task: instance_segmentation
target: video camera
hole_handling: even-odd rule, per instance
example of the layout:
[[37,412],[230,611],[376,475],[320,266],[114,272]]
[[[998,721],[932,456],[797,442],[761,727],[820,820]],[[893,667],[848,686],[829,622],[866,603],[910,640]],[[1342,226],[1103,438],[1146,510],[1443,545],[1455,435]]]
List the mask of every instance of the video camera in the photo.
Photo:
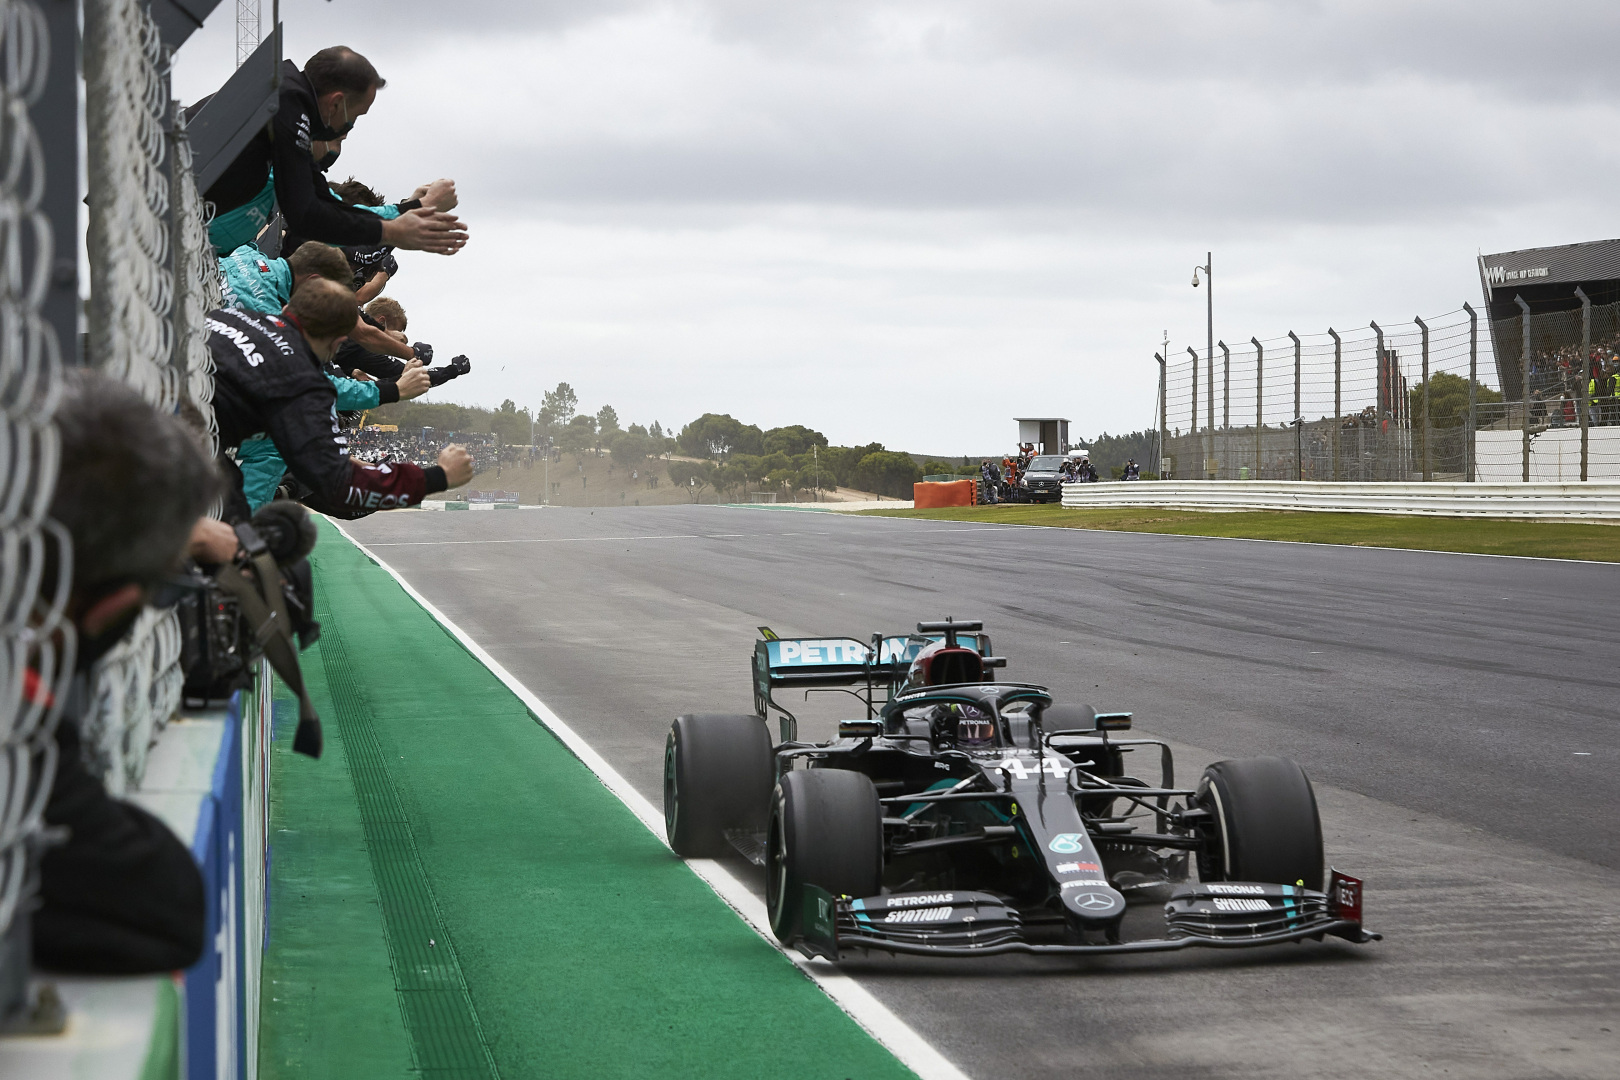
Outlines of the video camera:
[[319,720],[304,690],[296,654],[319,639],[320,625],[313,617],[313,582],[307,558],[316,540],[315,527],[302,504],[278,500],[262,507],[249,523],[235,526],[240,546],[235,558],[210,573],[192,563],[178,582],[176,606],[182,633],[180,664],[184,679],[183,699],[190,707],[217,704],[252,684],[260,658],[267,658],[279,676],[300,695],[301,714],[293,749],[319,758],[322,742]]

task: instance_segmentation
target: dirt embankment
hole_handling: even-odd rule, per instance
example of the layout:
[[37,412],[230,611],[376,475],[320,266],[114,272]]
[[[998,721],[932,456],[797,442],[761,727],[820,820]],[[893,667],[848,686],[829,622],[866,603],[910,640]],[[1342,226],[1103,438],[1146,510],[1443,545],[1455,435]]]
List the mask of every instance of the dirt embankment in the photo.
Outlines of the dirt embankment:
[[[705,488],[694,501],[686,488],[675,486],[669,478],[667,460],[650,459],[634,470],[613,465],[609,454],[566,454],[550,464],[551,504],[569,506],[669,505],[696,502],[709,503],[738,501],[741,497],[737,492],[728,492],[720,499],[713,488]],[[528,506],[543,503],[548,479],[544,460],[536,460],[531,467],[524,462],[478,473],[465,488],[429,497],[434,500],[463,495],[469,491],[501,491],[518,493],[518,501]],[[843,488],[823,493],[824,501],[863,501],[877,498],[870,493]],[[799,501],[811,501],[807,494],[800,492]]]

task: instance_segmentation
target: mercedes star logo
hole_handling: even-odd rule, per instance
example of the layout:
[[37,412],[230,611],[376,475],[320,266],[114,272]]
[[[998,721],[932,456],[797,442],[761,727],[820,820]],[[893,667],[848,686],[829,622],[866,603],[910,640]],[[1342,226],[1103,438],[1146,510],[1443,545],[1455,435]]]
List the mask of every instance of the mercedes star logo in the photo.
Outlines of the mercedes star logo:
[[1115,901],[1111,896],[1098,892],[1087,892],[1079,894],[1077,901],[1078,906],[1083,909],[1095,911],[1106,910],[1115,906]]

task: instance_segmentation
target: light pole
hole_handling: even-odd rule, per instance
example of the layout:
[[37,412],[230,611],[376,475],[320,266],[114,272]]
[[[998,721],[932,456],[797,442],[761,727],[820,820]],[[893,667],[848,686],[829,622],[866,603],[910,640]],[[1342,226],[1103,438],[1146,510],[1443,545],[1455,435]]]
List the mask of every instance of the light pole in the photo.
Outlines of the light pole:
[[[1204,465],[1206,477],[1210,475],[1210,466],[1213,455],[1213,354],[1214,347],[1213,328],[1213,291],[1212,252],[1206,252],[1206,263],[1193,269],[1192,286],[1196,289],[1200,284],[1200,270],[1207,282],[1206,293],[1207,338],[1206,364],[1208,393],[1207,400],[1208,417],[1206,427],[1211,443]],[[1194,378],[1195,384],[1197,379],[1196,362],[1194,368]]]
[[[546,455],[545,478],[545,488],[542,499],[542,505],[549,505],[549,450]],[[536,414],[531,413],[531,427],[530,444],[531,464],[532,462],[532,455],[535,448],[535,428]]]
[[1164,464],[1164,444],[1166,424],[1165,408],[1166,398],[1167,364],[1164,354],[1156,353],[1154,357],[1160,368],[1158,410],[1158,439],[1156,472],[1160,480],[1164,480],[1166,471]]

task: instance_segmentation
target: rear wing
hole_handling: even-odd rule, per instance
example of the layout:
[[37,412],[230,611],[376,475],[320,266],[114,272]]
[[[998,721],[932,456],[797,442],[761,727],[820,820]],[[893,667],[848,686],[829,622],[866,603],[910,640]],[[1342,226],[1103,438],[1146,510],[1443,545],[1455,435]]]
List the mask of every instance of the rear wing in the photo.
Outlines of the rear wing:
[[[854,686],[864,684],[889,690],[903,678],[921,650],[948,637],[944,632],[889,636],[874,635],[869,644],[850,637],[802,638],[778,638],[773,635],[756,641],[753,662],[753,688],[756,713],[763,717],[772,708],[791,716],[771,699],[775,687],[805,688]],[[955,643],[989,657],[991,646],[988,636],[981,632],[953,632]]]

